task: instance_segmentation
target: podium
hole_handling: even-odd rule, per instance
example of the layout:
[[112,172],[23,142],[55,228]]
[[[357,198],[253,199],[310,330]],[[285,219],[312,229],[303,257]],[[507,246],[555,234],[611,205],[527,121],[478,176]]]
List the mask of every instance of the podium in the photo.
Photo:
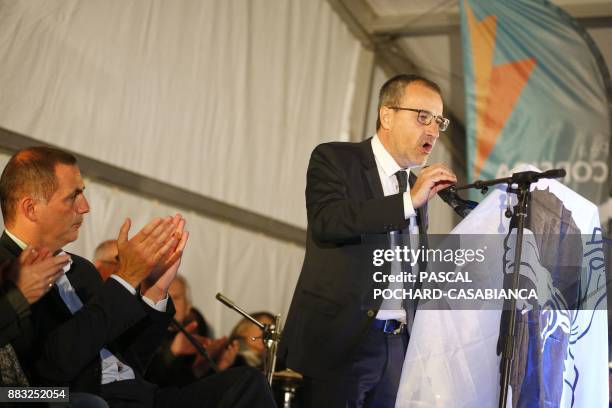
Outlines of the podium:
[[[529,310],[529,304],[523,304],[519,319],[507,407],[603,407],[608,405],[608,360],[605,247],[596,206],[555,180],[541,180],[532,186],[532,200],[526,228],[534,234],[527,235],[523,248],[529,245],[532,249],[521,264],[521,272],[538,290],[540,304]],[[493,407],[498,405],[500,370],[500,358],[497,352],[502,308],[468,310],[424,307],[417,311],[402,373],[396,407]],[[502,188],[492,191],[450,234],[479,234],[485,239],[487,234],[499,236],[506,235],[510,232],[510,220],[504,216],[508,202],[516,199]],[[550,241],[555,234],[579,237],[580,249],[571,245],[578,254],[579,267],[575,268],[572,288],[571,282],[560,289],[555,285],[559,280],[568,279],[567,272],[562,277],[555,266],[569,250]],[[509,248],[499,248],[500,254],[487,259],[473,275],[488,278],[488,284],[503,289]],[[556,248],[556,255],[552,256],[551,248]]]

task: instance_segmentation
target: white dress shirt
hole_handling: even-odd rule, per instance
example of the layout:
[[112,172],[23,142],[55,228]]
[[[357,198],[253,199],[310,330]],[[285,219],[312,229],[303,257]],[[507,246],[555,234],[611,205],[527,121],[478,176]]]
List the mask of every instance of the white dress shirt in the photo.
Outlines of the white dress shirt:
[[[129,379],[135,379],[135,375],[133,369],[119,360],[118,358],[107,349],[103,348],[100,352],[102,367],[102,384]],[[66,275],[72,264],[72,259],[63,269],[64,272],[55,283],[60,296],[71,313],[74,314],[82,308],[83,304],[71,284]],[[168,296],[157,303],[143,295],[142,299],[151,307],[161,312],[165,312],[167,304]],[[122,278],[116,275],[111,275],[111,278],[115,279],[133,295],[136,295],[136,290]],[[23,250],[27,245],[9,231],[5,230],[8,236]],[[66,253],[62,250],[56,255],[63,255]]]
[[[401,170],[405,171],[409,177],[410,169],[402,169],[391,155],[382,144],[377,134],[373,136],[371,143],[379,175],[382,184],[384,196],[387,196],[399,193],[399,187],[397,178],[395,173]],[[406,322],[406,314],[403,308],[400,300],[393,299],[383,300],[375,319],[384,320],[394,319],[399,321]],[[416,213],[411,200],[410,191],[403,193],[404,213],[405,219],[409,219],[409,231],[411,235],[411,242],[413,236],[418,236],[419,231],[416,219]],[[398,262],[391,263],[391,274],[395,275],[400,273],[402,265]],[[404,287],[404,284],[400,282],[391,282],[388,289],[400,289]],[[392,245],[395,241],[392,236],[398,233],[393,230],[391,239]]]

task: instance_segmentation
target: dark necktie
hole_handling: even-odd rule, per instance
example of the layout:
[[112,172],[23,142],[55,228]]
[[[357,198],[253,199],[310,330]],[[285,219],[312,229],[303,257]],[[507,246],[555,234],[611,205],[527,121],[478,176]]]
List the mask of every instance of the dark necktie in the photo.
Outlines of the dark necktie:
[[396,172],[395,175],[398,181],[399,189],[399,193],[403,193],[407,191],[408,181],[407,175],[406,171],[402,170]]
[[[406,321],[409,332],[410,330],[414,319],[415,309],[414,301],[406,298],[403,303],[403,307],[406,312]],[[400,170],[395,173],[398,183],[399,189],[399,193],[403,193],[407,191],[408,185],[408,177],[406,171]],[[400,235],[399,243],[409,248],[411,247],[409,226],[404,229],[397,232],[402,235]],[[401,269],[404,272],[412,272],[411,264],[403,261]],[[412,283],[404,282],[404,289],[409,289],[413,287]]]

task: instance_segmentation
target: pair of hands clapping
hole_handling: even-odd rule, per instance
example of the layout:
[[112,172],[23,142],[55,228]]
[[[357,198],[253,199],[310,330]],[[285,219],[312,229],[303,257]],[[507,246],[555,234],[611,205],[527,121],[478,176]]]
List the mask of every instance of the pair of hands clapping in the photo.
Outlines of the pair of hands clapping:
[[128,237],[131,222],[129,218],[125,220],[120,230],[117,243],[119,256],[120,267],[117,275],[134,287],[141,285],[141,294],[156,302],[166,297],[169,286],[176,276],[184,249],[188,239],[188,233],[185,229],[185,220],[179,213],[172,217],[155,218],[130,239]]
[[[151,221],[132,238],[128,240],[128,233],[132,222],[128,218],[121,227],[118,239],[118,248],[121,268],[117,274],[134,287],[141,285],[141,292],[150,299],[157,301],[165,298],[169,285],[176,276],[183,252],[188,239],[188,232],[184,230],[186,221],[179,213],[173,217],[156,218]],[[55,282],[63,273],[63,269],[70,261],[70,257],[66,254],[55,256],[45,247],[27,246],[16,261],[6,261],[0,265],[0,275],[14,283],[29,304],[33,304],[49,291]]]

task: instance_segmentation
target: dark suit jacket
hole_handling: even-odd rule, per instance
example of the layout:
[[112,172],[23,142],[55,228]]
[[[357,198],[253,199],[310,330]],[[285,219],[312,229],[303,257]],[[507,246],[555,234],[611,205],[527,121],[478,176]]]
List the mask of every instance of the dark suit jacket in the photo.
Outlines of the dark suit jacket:
[[30,337],[32,328],[30,318],[30,307],[27,301],[19,289],[15,286],[13,282],[5,279],[0,286],[0,347],[4,346],[16,338],[22,336]]
[[[372,263],[372,254],[364,245],[364,235],[384,233],[386,237],[390,231],[402,230],[408,226],[408,220],[404,220],[403,195],[397,194],[385,197],[371,146],[371,138],[361,143],[328,143],[317,146],[312,153],[307,173],[306,201],[308,221],[306,255],[288,315],[279,351],[281,359],[286,359],[287,366],[305,375],[316,378],[329,378],[335,370],[341,369],[349,360],[354,347],[361,341],[377,312],[381,302],[368,304],[366,299],[371,299],[372,271],[363,266]],[[427,227],[426,207],[417,210],[417,219],[423,244]],[[415,178],[411,173],[411,186]]]
[[[0,386],[13,386],[18,385],[22,386],[27,384],[22,375],[22,371],[17,357],[12,349],[6,350],[5,347],[12,341],[22,336],[31,337],[32,333],[32,329],[30,317],[30,306],[20,290],[15,285],[7,276],[1,276],[2,284],[0,284],[0,348],[5,349],[0,357],[3,361],[1,370],[7,370],[11,372],[0,372]],[[5,275],[8,274],[5,270]]]
[[[100,351],[104,346],[133,369],[137,378],[141,377],[152,354],[159,345],[174,313],[174,308],[170,300],[166,313],[158,312],[146,305],[139,296],[132,295],[118,282],[110,278],[104,283],[92,263],[76,255],[70,254],[73,262],[67,276],[84,306],[72,316],[55,287],[31,307],[32,334],[20,336],[12,342],[22,364],[33,385],[56,385],[69,386],[72,392],[80,391],[99,394],[101,383],[101,366]],[[21,249],[4,233],[0,239],[0,262],[6,259],[13,259],[19,256]]]

